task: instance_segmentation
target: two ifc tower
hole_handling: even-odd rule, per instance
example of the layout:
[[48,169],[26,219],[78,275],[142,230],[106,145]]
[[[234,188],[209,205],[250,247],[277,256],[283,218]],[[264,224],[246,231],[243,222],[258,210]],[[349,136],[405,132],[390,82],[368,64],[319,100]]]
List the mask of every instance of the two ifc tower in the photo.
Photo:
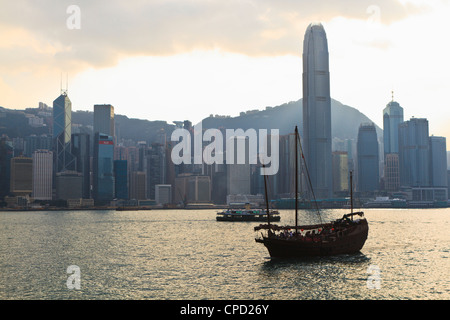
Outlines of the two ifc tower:
[[332,151],[331,118],[330,78],[329,67],[329,57],[327,39],[324,28],[321,23],[311,23],[308,27],[305,34],[303,46],[303,148],[312,185],[316,198],[332,198]]

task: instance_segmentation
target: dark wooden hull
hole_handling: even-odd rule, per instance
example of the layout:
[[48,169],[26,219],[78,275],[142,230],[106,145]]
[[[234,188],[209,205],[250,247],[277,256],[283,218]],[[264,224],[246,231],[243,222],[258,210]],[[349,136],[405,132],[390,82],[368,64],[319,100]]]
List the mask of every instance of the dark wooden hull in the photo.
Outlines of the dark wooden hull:
[[364,245],[368,235],[368,225],[366,220],[362,219],[359,223],[351,227],[346,234],[338,234],[334,237],[330,237],[327,239],[319,239],[307,241],[304,239],[283,239],[271,236],[258,239],[256,241],[264,244],[267,248],[271,257],[276,258],[294,258],[316,256],[325,256],[356,253],[360,251]]

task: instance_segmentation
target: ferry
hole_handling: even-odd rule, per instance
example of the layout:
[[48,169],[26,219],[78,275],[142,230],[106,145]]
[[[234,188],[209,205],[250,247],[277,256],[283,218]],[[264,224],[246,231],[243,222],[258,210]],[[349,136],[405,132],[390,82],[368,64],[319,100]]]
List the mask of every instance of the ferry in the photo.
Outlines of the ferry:
[[[268,220],[267,210],[261,209],[251,209],[248,205],[243,209],[229,208],[217,213],[216,221],[256,221],[263,222]],[[269,215],[270,221],[280,221],[279,212],[275,210],[269,210]]]

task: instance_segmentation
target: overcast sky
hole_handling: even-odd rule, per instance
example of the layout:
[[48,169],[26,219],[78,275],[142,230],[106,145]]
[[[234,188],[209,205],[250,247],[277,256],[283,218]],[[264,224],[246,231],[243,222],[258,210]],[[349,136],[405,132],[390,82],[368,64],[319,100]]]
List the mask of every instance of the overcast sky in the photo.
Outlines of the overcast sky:
[[[448,0],[315,0],[129,0],[69,0],[0,0],[0,106],[17,109],[37,107],[40,100],[50,105],[60,92],[61,72],[65,81],[68,73],[69,93],[73,110],[93,110],[93,104],[114,104],[116,113],[142,119],[171,121],[189,119],[195,123],[210,114],[237,115],[242,111],[277,105],[302,98],[302,41],[308,23],[319,21],[324,25],[330,47],[331,97],[358,109],[382,127],[382,110],[391,99],[391,92],[404,109],[406,121],[413,116],[428,118],[431,134],[450,137],[450,112],[448,94],[450,90],[450,45],[448,33],[450,29],[450,4]],[[80,12],[73,11],[71,5],[76,5]]]

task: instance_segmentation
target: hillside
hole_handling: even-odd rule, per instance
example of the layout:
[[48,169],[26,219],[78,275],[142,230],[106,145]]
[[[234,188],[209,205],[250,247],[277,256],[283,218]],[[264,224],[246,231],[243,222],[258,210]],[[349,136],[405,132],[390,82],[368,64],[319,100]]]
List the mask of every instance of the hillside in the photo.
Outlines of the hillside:
[[[250,128],[257,129],[279,129],[281,135],[292,133],[297,124],[302,135],[302,99],[273,107],[269,107],[264,110],[255,110],[243,113],[236,117],[224,117],[210,116],[203,120],[203,129],[216,128],[236,129],[241,128],[245,130]],[[115,114],[116,125],[120,138],[138,141],[146,141],[150,143],[157,140],[157,134],[163,130],[169,138],[175,126],[164,121],[152,121],[140,119],[131,119],[126,116]],[[333,99],[331,104],[332,112],[332,136],[341,139],[357,139],[358,128],[361,123],[372,121],[356,109],[343,104]],[[0,107],[0,136],[6,133],[10,138],[17,137],[24,137],[31,134],[37,134],[50,133],[50,126],[42,127],[33,127],[28,124],[27,115],[33,114],[35,109],[19,110],[12,110]],[[90,132],[93,124],[93,112],[85,111],[73,111],[72,116],[72,124],[77,124],[81,131]],[[382,139],[382,130],[377,126],[378,139]],[[51,119],[44,119],[44,123],[51,123]]]
[[[302,99],[291,102],[278,106],[264,110],[255,112],[250,112],[246,114],[231,118],[213,117],[209,117],[203,120],[203,128],[241,128],[245,130],[250,128],[259,129],[265,128],[268,129],[279,129],[281,135],[292,133],[296,125],[297,125],[302,136],[302,132],[303,114]],[[358,129],[361,123],[374,122],[356,109],[332,99],[331,105],[332,115],[332,136],[341,139],[357,139]],[[382,139],[382,129],[376,126],[378,138]]]

